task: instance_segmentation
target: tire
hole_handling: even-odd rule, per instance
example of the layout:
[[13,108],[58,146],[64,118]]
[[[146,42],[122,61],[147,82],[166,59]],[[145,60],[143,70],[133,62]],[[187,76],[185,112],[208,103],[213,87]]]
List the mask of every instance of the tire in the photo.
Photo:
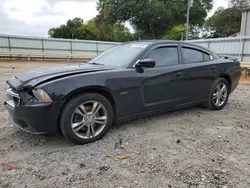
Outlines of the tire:
[[[209,94],[208,101],[206,106],[211,110],[220,110],[224,108],[228,101],[229,96],[230,92],[230,87],[227,81],[223,78],[217,78],[219,79],[215,80],[212,86],[211,90]],[[222,86],[226,86],[225,91],[224,93],[218,93],[218,88],[221,88],[222,90]],[[219,103],[217,103],[217,96],[219,96],[221,95]],[[220,92],[222,91],[221,89]],[[226,96],[225,94],[226,92]]]
[[[112,126],[113,123],[114,113],[111,103],[104,96],[97,93],[83,93],[73,97],[73,98],[66,103],[64,107],[60,116],[59,125],[60,130],[65,138],[76,144],[81,145],[89,143],[94,142],[102,138],[109,130]],[[98,120],[103,124],[96,123]],[[75,125],[82,124],[82,125],[74,127]],[[80,128],[82,128],[78,131],[75,131]],[[84,134],[86,130],[86,137]],[[97,111],[96,113],[91,111]],[[104,126],[103,122],[106,122]],[[98,128],[98,131],[94,130]],[[95,108],[95,104],[97,104]],[[99,107],[100,109],[98,112]]]

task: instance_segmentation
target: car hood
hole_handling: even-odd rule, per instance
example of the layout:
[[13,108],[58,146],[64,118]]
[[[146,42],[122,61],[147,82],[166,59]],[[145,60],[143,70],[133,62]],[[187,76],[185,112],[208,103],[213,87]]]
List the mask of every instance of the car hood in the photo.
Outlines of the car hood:
[[62,66],[42,67],[44,68],[37,69],[24,73],[16,75],[13,79],[7,81],[7,83],[13,87],[18,90],[20,90],[25,87],[31,86],[35,86],[45,81],[59,78],[76,74],[79,74],[92,72],[103,71],[113,69],[113,68],[102,66],[104,65],[98,65],[90,64],[84,63],[86,64],[78,64]]

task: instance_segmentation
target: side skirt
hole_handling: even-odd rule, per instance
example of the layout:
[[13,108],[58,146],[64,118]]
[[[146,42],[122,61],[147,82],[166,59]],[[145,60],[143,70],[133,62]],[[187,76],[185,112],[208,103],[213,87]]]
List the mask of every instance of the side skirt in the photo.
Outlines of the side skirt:
[[134,116],[129,116],[117,119],[116,119],[114,123],[117,124],[123,123],[126,122],[137,119],[149,116],[154,115],[161,113],[162,113],[175,110],[184,108],[189,107],[196,106],[202,104],[203,104],[208,100],[201,100],[203,101],[192,102],[179,105],[165,109],[161,109],[154,111],[145,112],[138,114],[132,115]]

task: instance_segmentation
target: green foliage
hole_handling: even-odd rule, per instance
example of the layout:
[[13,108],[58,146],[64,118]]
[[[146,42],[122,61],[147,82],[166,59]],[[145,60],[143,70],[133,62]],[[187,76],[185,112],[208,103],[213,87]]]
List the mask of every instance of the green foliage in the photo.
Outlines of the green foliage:
[[56,28],[51,28],[48,33],[49,33],[50,36],[54,38],[69,38],[67,39],[73,38],[72,35],[71,28],[69,26],[65,25],[61,25],[60,27]]
[[210,38],[227,37],[231,36],[239,32],[241,27],[242,9],[247,7],[250,6],[250,0],[229,0],[229,8],[225,9],[221,7],[217,9],[217,10],[212,17],[211,17],[205,22],[205,26],[203,30],[203,38]]
[[[63,25],[57,28],[51,28],[48,33],[51,37],[60,38],[67,38],[110,41],[119,41],[123,42],[131,40],[146,39],[150,39],[154,38],[159,39],[180,40],[185,37],[185,29],[187,5],[188,0],[98,0],[97,7],[99,13],[96,17],[85,23],[81,18],[76,18],[69,20]],[[204,39],[205,38],[228,37],[240,31],[241,19],[241,14],[242,8],[249,6],[250,0],[229,0],[229,8],[219,8],[212,17],[205,21],[208,11],[212,9],[212,0],[194,0],[194,4],[190,9],[190,39],[198,39],[202,33]],[[129,22],[135,30],[135,33],[131,34],[124,24],[125,22]]]
[[51,28],[48,32],[49,35],[54,38],[80,39],[91,40],[115,41],[124,42],[134,39],[134,35],[129,32],[128,28],[127,28],[122,24],[118,23],[110,24],[104,22],[102,18],[103,17],[98,16],[88,21],[85,25],[84,22],[81,18],[75,18],[71,20],[71,19],[67,21],[66,25],[61,25],[60,27],[56,28]]
[[54,38],[68,38],[66,39],[76,38],[76,36],[75,36],[77,32],[76,31],[83,23],[84,21],[80,18],[76,18],[72,19],[71,21],[71,19],[67,21],[66,25],[61,25],[60,27],[56,28],[51,28],[48,32],[49,35]]
[[[103,19],[107,23],[119,23],[129,21],[134,28],[138,37],[139,33],[142,39],[157,38],[162,38],[167,31],[174,26],[179,25],[184,25],[186,22],[187,0],[98,0],[98,6],[99,14]],[[196,0],[191,8],[190,13],[190,24],[194,26],[198,25],[201,26],[204,22],[207,15],[207,11],[212,10],[212,0]]]
[[163,38],[165,40],[183,40],[185,36],[186,30],[185,26],[180,25],[178,26],[174,26],[171,30],[170,29],[167,33]]
[[94,32],[92,32],[91,28],[90,28],[86,25],[82,25],[78,27],[75,32],[75,38],[78,39],[92,40],[98,37],[97,36]]
[[232,35],[240,31],[241,23],[242,10],[238,7],[232,7],[230,8],[225,9],[223,8],[219,8],[212,17],[209,18],[206,22],[205,27],[207,30],[207,31],[204,36],[204,38],[210,38],[227,37]]
[[75,27],[76,28],[82,25],[83,25],[84,22],[83,19],[76,17],[76,18],[68,20],[66,25],[70,27],[70,28],[74,28]]
[[250,0],[229,0],[229,3],[231,7],[236,7],[245,8],[249,6],[250,6]]

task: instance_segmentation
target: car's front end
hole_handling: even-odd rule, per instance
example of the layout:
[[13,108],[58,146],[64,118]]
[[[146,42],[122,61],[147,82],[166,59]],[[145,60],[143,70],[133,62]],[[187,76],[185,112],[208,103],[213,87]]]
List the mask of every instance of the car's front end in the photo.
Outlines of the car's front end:
[[[4,104],[8,111],[12,119],[14,124],[21,129],[34,134],[56,134],[58,131],[58,122],[61,110],[65,102],[64,95],[67,95],[67,92],[71,92],[70,87],[74,83],[67,82],[67,78],[74,76],[87,74],[90,73],[102,71],[111,69],[100,65],[86,64],[73,64],[75,65],[48,67],[30,71],[16,76],[12,78],[7,81],[8,87],[6,94],[8,98]],[[57,81],[61,79],[65,81],[61,84],[57,85]],[[61,93],[61,91],[65,91],[65,93]],[[81,82],[79,82],[82,86]]]
[[8,111],[13,121],[13,124],[25,131],[30,133],[37,134],[53,134],[57,132],[57,122],[59,117],[60,109],[62,108],[63,102],[53,102],[47,92],[39,88],[25,88],[21,90],[15,89],[11,83],[18,83],[18,79],[14,78],[8,81],[9,87],[7,90],[6,95],[7,100],[4,104]]

